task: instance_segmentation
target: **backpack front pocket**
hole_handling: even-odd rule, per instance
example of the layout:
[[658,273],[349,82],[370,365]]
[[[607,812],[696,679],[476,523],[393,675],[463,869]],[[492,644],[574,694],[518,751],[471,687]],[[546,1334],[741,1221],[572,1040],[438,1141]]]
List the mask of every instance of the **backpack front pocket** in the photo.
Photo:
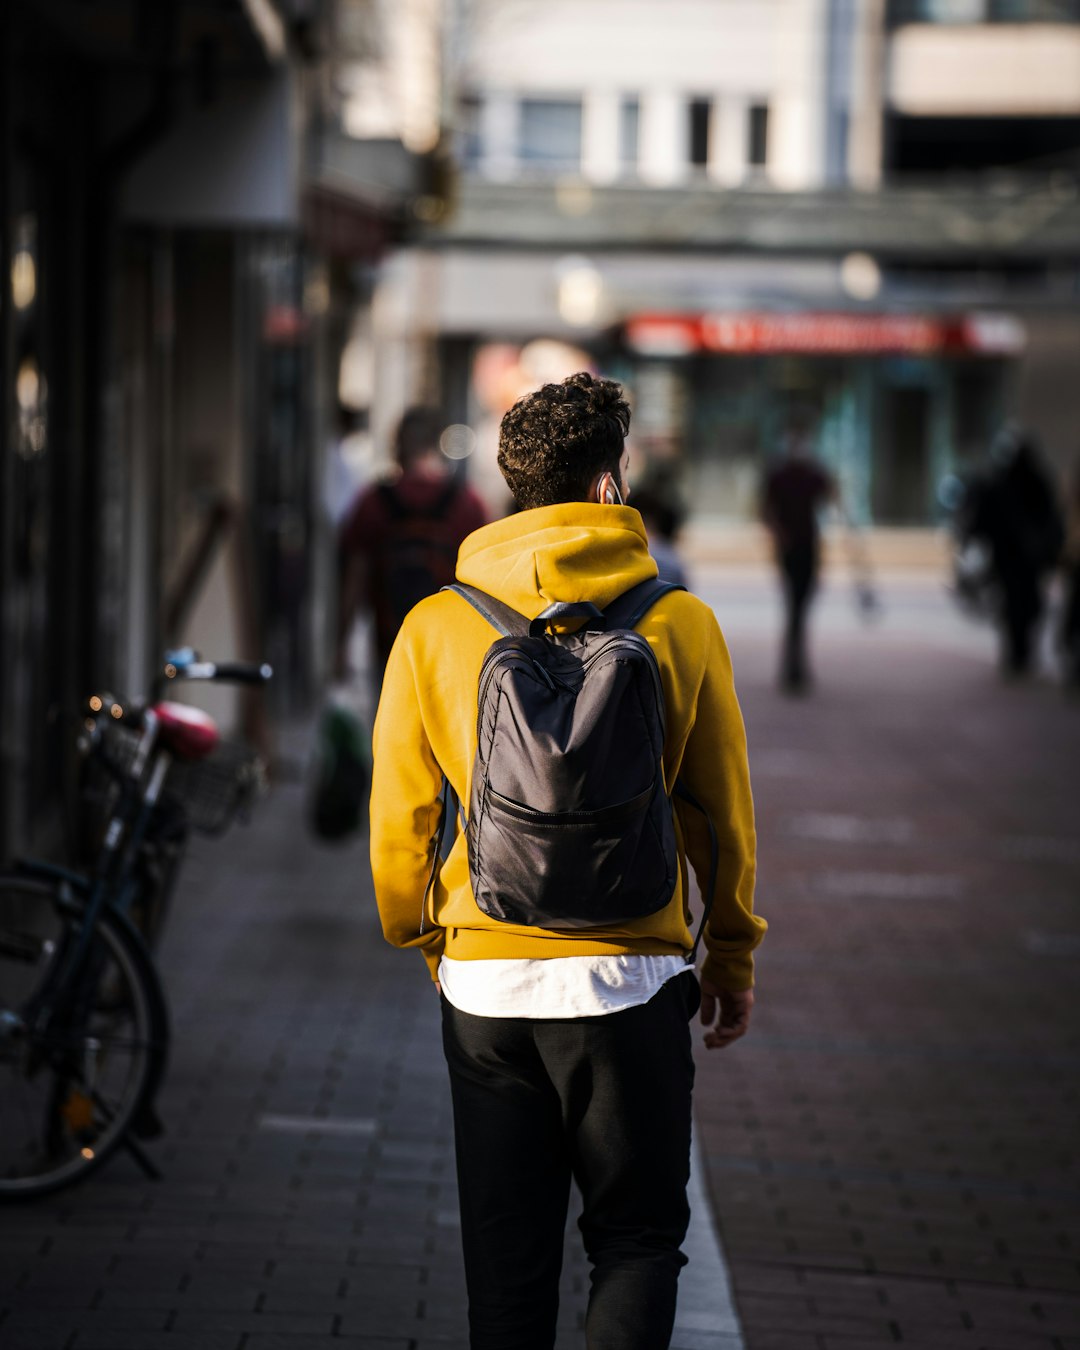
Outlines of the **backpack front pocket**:
[[657,815],[670,821],[670,808],[661,782],[630,799],[592,811],[543,812],[512,800],[488,787],[481,811],[474,816],[477,838],[469,856],[483,859],[483,870],[473,867],[472,882],[477,904],[486,915],[502,922],[559,930],[614,926],[655,912],[665,906],[674,890],[673,830],[670,849],[657,848]]

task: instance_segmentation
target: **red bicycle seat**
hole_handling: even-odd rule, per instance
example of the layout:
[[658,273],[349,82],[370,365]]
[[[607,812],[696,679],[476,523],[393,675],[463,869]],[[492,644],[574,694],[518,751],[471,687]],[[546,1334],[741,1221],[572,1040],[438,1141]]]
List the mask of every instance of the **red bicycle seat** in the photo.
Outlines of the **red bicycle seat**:
[[212,753],[219,743],[220,735],[215,721],[205,711],[177,702],[163,701],[152,705],[150,710],[159,720],[159,739],[173,755],[182,760],[193,761],[205,758]]

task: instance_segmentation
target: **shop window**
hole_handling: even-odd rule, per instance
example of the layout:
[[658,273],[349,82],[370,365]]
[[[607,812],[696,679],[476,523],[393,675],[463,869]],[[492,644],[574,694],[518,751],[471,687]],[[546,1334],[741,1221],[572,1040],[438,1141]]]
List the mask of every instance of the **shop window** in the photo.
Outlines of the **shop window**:
[[1067,171],[1075,161],[1080,145],[1080,116],[1016,116],[952,117],[894,115],[886,119],[886,164],[892,174],[948,174],[997,169],[1009,169],[1039,173],[1059,166]]
[[688,105],[688,137],[689,161],[693,167],[704,168],[709,162],[709,133],[712,105],[710,99],[692,99]]
[[459,129],[461,162],[468,168],[475,168],[481,161],[483,149],[481,129],[482,111],[482,99],[477,95],[466,95],[461,99]]
[[887,23],[893,27],[908,23],[965,24],[996,23],[1074,23],[1080,20],[1080,0],[888,0]]
[[621,100],[619,119],[619,158],[621,167],[625,170],[632,170],[636,168],[639,156],[640,114],[640,100],[636,97],[625,97]]
[[520,106],[519,139],[519,156],[525,165],[552,169],[575,170],[580,169],[582,125],[582,106],[580,100],[553,100],[523,99]]
[[763,168],[767,163],[769,110],[767,104],[759,103],[749,107],[748,128],[747,162],[751,168]]
[[874,521],[879,524],[908,526],[926,524],[931,509],[932,487],[930,476],[930,437],[931,395],[927,388],[912,385],[884,386],[881,392],[880,416],[872,453],[871,505]]

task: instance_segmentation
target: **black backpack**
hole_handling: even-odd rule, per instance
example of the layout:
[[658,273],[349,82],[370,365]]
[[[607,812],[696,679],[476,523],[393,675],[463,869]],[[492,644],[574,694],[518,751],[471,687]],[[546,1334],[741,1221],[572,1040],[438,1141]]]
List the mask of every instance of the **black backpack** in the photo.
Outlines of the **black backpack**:
[[[662,776],[666,713],[659,671],[649,643],[632,629],[663,594],[682,588],[653,578],[632,588],[602,611],[590,603],[552,604],[533,622],[477,588],[456,583],[446,588],[463,597],[501,634],[485,656],[479,677],[477,739],[469,815],[465,823],[472,888],[480,910],[500,922],[560,931],[616,926],[657,912],[669,903],[676,886],[678,863],[672,805]],[[449,809],[449,788],[444,783],[444,811],[433,864],[433,881]],[[550,624],[580,618],[585,622],[575,633],[552,633]],[[698,939],[715,885],[717,852],[712,822],[713,873]],[[678,793],[701,811],[693,794],[677,783]]]

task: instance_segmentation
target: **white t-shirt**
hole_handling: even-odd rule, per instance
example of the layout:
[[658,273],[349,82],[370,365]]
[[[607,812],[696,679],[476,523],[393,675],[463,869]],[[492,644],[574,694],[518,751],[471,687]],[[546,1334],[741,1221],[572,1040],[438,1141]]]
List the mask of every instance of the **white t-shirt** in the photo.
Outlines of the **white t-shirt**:
[[668,980],[690,968],[683,957],[674,955],[619,954],[532,959],[522,958],[461,961],[442,956],[437,974],[444,995],[455,1008],[469,1014],[486,1017],[549,1018],[573,1018],[603,1015],[648,1002]]

